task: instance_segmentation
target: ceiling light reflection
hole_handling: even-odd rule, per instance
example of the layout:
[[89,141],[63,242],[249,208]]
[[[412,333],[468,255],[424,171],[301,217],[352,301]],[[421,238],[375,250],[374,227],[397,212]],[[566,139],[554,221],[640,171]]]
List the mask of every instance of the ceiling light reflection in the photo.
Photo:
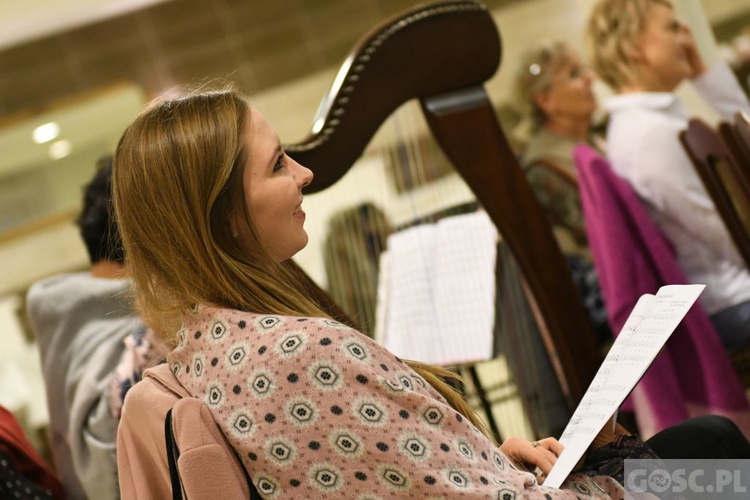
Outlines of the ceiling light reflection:
[[54,160],[58,160],[67,156],[71,153],[72,149],[72,145],[70,141],[66,140],[57,141],[50,145],[48,152],[49,156]]
[[58,124],[55,122],[49,122],[35,128],[32,134],[32,138],[36,144],[42,144],[53,140],[59,136],[60,129]]

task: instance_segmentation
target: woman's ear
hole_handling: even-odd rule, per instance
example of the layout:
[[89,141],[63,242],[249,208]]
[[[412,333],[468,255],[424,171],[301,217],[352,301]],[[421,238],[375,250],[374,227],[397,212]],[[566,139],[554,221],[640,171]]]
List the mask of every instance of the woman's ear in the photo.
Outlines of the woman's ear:
[[627,60],[626,75],[627,82],[620,86],[620,91],[624,87],[638,87],[641,85],[644,72],[648,73],[650,69],[648,66],[648,60],[643,49],[643,45],[639,39],[631,42],[626,42],[622,45]]
[[239,237],[240,231],[241,226],[242,228],[241,220],[240,211],[233,207],[230,212],[228,217],[227,224],[229,225],[230,233],[235,239]]
[[234,214],[233,215],[230,219],[229,226],[231,236],[235,239],[238,239],[241,233],[240,229],[241,225],[240,226],[239,222]]
[[550,115],[552,110],[551,109],[551,101],[549,91],[543,90],[536,93],[533,98],[536,105],[539,108],[543,111],[545,115]]
[[229,217],[227,223],[229,227],[229,233],[234,239],[238,239],[240,234],[239,227],[240,227],[238,219],[236,212],[232,212]]
[[638,40],[633,40],[635,41],[623,42],[623,50],[626,57],[629,63],[633,65],[637,64],[642,63],[646,60],[644,52],[642,48],[642,43]]

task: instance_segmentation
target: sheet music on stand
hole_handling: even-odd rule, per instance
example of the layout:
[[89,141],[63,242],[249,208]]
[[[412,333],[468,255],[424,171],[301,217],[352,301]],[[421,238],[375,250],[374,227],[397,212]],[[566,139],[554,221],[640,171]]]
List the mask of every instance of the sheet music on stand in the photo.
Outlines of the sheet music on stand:
[[375,339],[399,357],[440,365],[453,365],[487,360],[492,358],[496,298],[495,271],[497,252],[497,230],[487,214],[482,211],[443,218],[436,223],[424,224],[391,235],[388,239],[388,251],[381,254],[376,333]]
[[559,487],[577,464],[598,433],[616,411],[644,374],[670,336],[706,286],[692,283],[692,285],[669,285],[661,287],[656,295],[646,294],[639,299],[585,394],[559,440],[565,448],[544,482],[544,486]]

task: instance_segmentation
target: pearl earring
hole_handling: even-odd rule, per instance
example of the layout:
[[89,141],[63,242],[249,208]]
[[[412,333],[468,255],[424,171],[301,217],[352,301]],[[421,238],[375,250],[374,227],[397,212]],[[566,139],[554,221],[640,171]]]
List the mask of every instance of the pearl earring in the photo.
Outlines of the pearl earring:
[[233,238],[237,239],[239,235],[239,232],[235,230],[232,234]]

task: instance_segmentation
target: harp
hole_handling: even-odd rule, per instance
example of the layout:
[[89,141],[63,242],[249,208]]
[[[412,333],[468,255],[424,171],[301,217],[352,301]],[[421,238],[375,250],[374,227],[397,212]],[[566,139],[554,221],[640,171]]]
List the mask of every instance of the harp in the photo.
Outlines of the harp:
[[483,84],[497,71],[501,58],[501,41],[495,23],[484,5],[473,1],[447,0],[418,6],[381,24],[362,37],[350,52],[320,105],[310,134],[299,143],[286,146],[287,154],[314,172],[315,178],[305,193],[324,192],[340,180],[360,157],[381,124],[405,102],[417,100],[431,134],[494,223],[517,263],[557,378],[571,406],[579,402],[600,364],[601,355],[564,257],[505,136]]

